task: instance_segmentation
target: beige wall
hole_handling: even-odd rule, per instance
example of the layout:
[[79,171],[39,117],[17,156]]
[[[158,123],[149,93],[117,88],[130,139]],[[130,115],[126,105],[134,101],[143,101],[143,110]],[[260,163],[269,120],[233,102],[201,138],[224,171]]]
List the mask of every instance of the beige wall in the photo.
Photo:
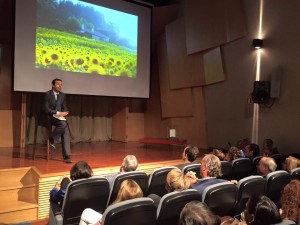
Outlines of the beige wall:
[[[281,90],[279,98],[275,100],[274,105],[270,108],[261,106],[259,109],[258,117],[253,117],[253,104],[247,104],[247,98],[252,91],[255,78],[256,68],[256,51],[251,47],[252,39],[257,38],[259,19],[260,0],[243,0],[242,3],[245,16],[247,31],[247,36],[236,41],[226,44],[222,48],[224,65],[228,80],[225,82],[205,87],[204,89],[206,100],[206,110],[208,129],[208,141],[210,145],[225,147],[229,140],[233,145],[238,140],[246,137],[253,140],[258,137],[257,143],[261,146],[264,138],[272,138],[281,153],[299,152],[298,142],[299,136],[298,127],[300,124],[300,105],[298,101],[300,97],[299,87],[300,83],[300,66],[299,68],[300,56],[299,52],[300,46],[299,38],[300,32],[300,14],[297,12],[300,7],[300,2],[296,0],[287,1],[281,0],[264,0],[263,10],[262,29],[264,44],[262,51],[261,64],[261,80],[271,80],[271,76],[279,71],[278,67],[282,68]],[[258,129],[252,129],[253,120],[258,122]]]

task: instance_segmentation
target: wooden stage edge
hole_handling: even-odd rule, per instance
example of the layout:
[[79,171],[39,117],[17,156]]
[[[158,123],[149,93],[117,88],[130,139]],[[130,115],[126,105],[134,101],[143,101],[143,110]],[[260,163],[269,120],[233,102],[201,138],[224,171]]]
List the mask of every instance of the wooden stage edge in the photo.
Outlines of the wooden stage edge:
[[[126,155],[135,155],[139,163],[138,170],[143,171],[149,174],[155,169],[165,166],[176,165],[182,163],[181,159],[182,155],[183,146],[147,145],[145,148],[144,144],[137,142],[129,142],[125,143],[121,142],[110,141],[108,142],[96,142],[72,144],[72,156],[73,164],[64,163],[62,160],[60,144],[57,144],[57,149],[51,151],[49,162],[45,159],[46,147],[43,145],[37,146],[37,156],[35,160],[32,159],[32,155],[33,145],[26,146],[25,151],[21,152],[20,148],[0,148],[0,163],[1,179],[8,179],[8,177],[14,177],[14,183],[10,183],[10,187],[0,186],[0,190],[4,191],[7,189],[17,188],[23,191],[15,191],[15,194],[26,193],[27,188],[33,199],[28,200],[26,196],[24,203],[29,202],[31,210],[35,211],[32,215],[33,220],[45,219],[49,217],[49,193],[59,179],[64,175],[69,175],[70,168],[79,160],[86,160],[92,168],[95,176],[104,176],[119,171],[120,166],[123,159]],[[199,161],[206,152],[208,150],[200,150]],[[16,196],[15,199],[22,199],[22,196]],[[0,206],[0,214],[5,212],[5,210],[1,211],[1,204]],[[4,203],[1,203],[4,209],[6,207]],[[12,171],[17,171],[15,176]]]

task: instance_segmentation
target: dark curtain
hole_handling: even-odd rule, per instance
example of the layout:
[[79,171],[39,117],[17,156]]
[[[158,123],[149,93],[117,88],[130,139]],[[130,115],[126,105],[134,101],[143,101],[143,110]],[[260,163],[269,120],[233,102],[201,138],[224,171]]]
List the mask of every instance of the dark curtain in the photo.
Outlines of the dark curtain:
[[[71,138],[71,142],[75,143],[78,142],[83,142],[104,141],[111,140],[112,124],[112,98],[109,97],[95,96],[67,95],[67,106],[70,113],[67,119],[69,126]],[[44,93],[27,93],[26,96],[26,116],[26,144],[32,144],[34,140],[34,132],[38,118],[41,112],[43,103]],[[37,142],[41,143],[45,141],[44,128],[38,125]]]

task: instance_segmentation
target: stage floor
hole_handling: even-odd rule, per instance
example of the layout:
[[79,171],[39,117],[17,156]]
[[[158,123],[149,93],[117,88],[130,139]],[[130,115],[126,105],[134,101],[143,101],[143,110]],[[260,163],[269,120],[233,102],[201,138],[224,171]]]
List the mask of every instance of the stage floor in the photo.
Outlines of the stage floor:
[[[92,168],[97,168],[119,166],[126,155],[134,155],[137,157],[139,164],[171,160],[180,160],[182,155],[183,148],[179,146],[149,145],[146,148],[143,143],[135,142],[130,142],[126,143],[113,141],[101,142],[81,143],[71,144],[72,159],[74,163],[68,164],[63,162],[62,157],[61,145],[57,143],[55,151],[51,149],[50,158],[49,162],[45,159],[46,153],[46,147],[42,145],[38,145],[37,148],[36,159],[32,160],[33,145],[26,146],[25,152],[21,153],[19,148],[0,148],[0,169],[16,168],[23,167],[30,167],[35,166],[42,174],[51,173],[57,173],[67,171],[70,169],[73,164],[80,160],[84,160],[88,162]],[[200,157],[203,156],[200,152]]]

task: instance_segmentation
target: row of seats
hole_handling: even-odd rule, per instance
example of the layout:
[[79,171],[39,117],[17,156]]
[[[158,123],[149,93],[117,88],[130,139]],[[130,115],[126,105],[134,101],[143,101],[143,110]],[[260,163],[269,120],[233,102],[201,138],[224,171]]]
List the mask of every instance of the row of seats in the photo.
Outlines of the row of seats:
[[[250,196],[256,194],[264,194],[271,198],[276,204],[279,200],[280,194],[286,184],[290,183],[291,175],[285,171],[276,171],[271,173],[265,178],[258,176],[249,176],[239,180],[237,185],[227,182],[209,186],[202,195],[195,190],[189,190],[181,192],[175,192],[163,194],[157,210],[157,225],[162,224],[168,225],[167,219],[172,215],[172,217],[179,216],[179,213],[185,204],[192,200],[200,200],[207,203],[210,208],[217,214],[221,216],[228,215],[236,215],[243,211],[245,203]],[[70,224],[79,223],[81,213],[86,208],[91,208],[98,212],[104,212],[107,207],[116,197],[122,181],[126,179],[133,179],[138,183],[146,196],[156,190],[165,190],[165,176],[173,167],[165,167],[153,171],[149,178],[144,172],[135,171],[119,174],[116,178],[112,190],[109,189],[109,184],[106,178],[94,176],[90,178],[77,180],[70,183],[67,189],[63,204],[61,210],[55,210],[52,202],[51,208],[49,224]]]
[[[236,159],[232,162],[225,161],[221,161],[222,178],[228,180],[239,180],[245,177],[252,175],[257,175],[256,168],[256,166],[262,156],[259,156],[251,160],[247,158],[242,158]],[[192,164],[188,165],[183,168],[183,172],[185,173],[189,171],[193,171],[195,172],[197,177],[201,179],[200,172],[200,165],[199,163],[197,164]],[[295,178],[300,179],[300,168],[295,168],[290,173],[292,178]],[[281,170],[279,166],[277,170]]]

